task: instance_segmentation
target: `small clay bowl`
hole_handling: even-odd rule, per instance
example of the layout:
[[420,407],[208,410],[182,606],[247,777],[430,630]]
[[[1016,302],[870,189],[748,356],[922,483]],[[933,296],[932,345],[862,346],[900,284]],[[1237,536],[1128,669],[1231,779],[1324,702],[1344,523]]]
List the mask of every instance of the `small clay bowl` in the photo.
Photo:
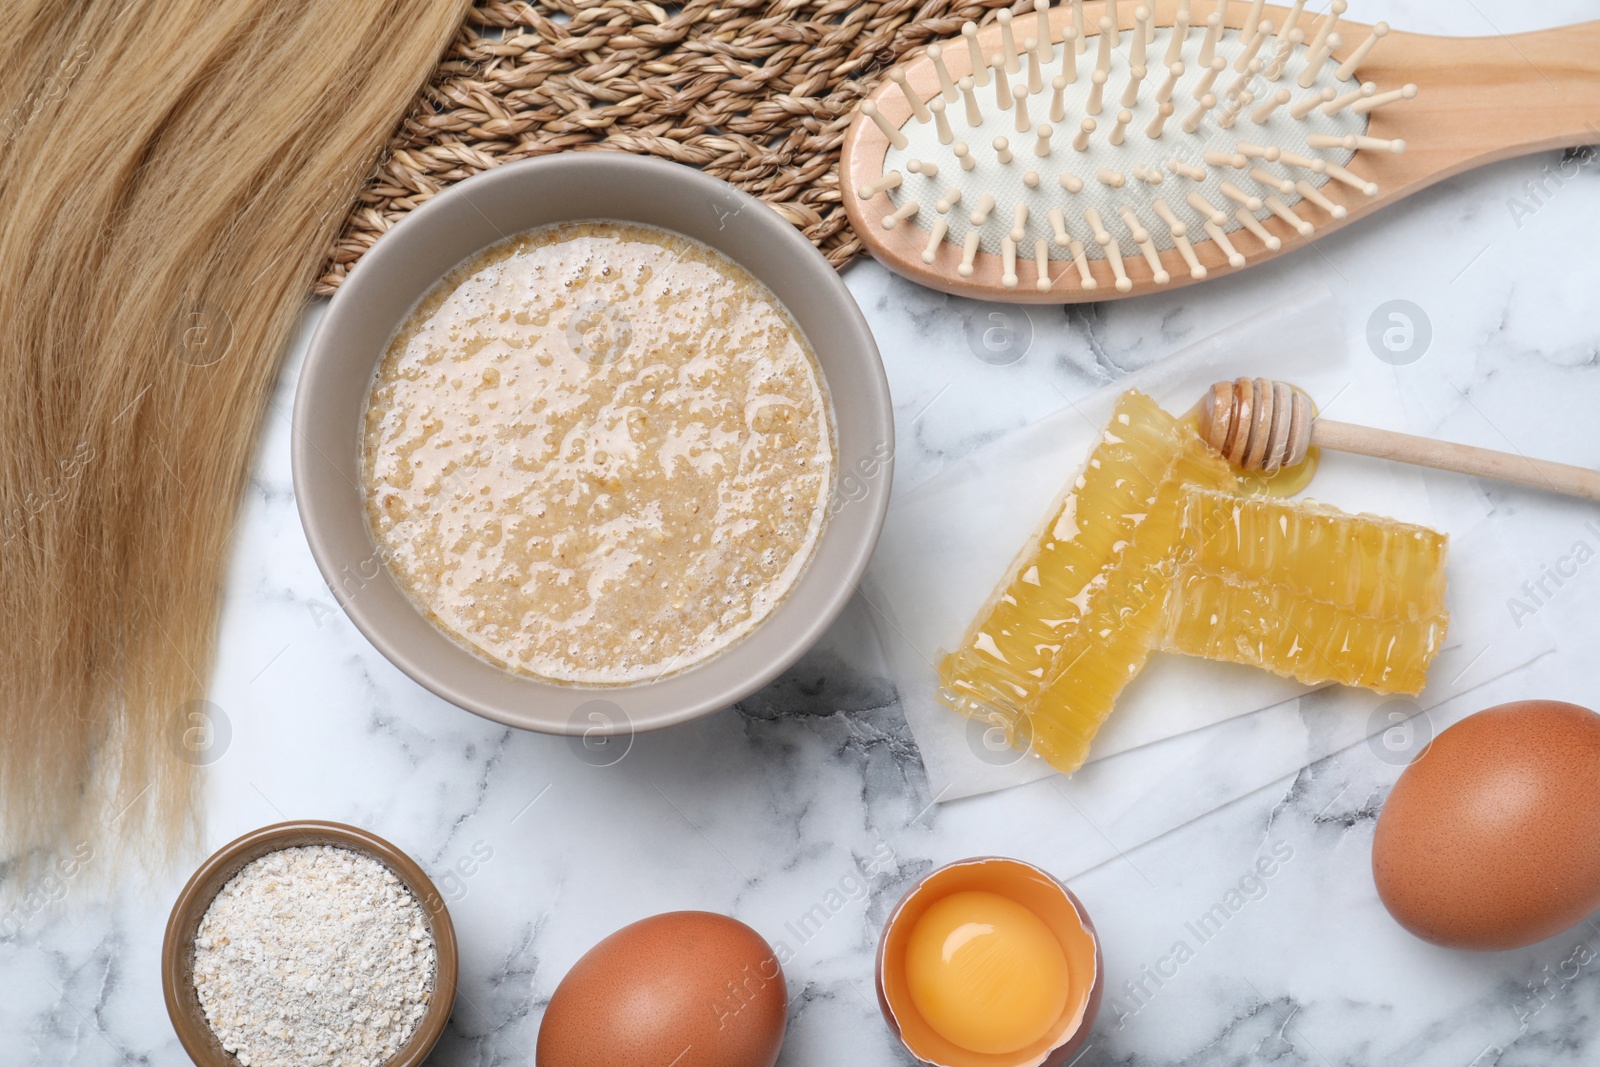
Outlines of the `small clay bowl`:
[[[961,860],[934,870],[913,886],[891,912],[880,938],[875,971],[877,996],[883,1017],[904,1048],[918,1063],[933,1067],[1067,1067],[1088,1040],[1103,995],[1104,964],[1097,933],[1081,902],[1062,882],[1036,866],[1015,859],[987,856]],[[1035,1044],[1007,1056],[973,1053],[946,1040],[923,1018],[912,1000],[902,962],[915,923],[933,903],[951,894],[970,890],[990,891],[1024,905],[1043,921],[1060,943],[1071,974],[1071,994],[1057,1024]]]
[[386,1062],[385,1067],[415,1067],[424,1061],[443,1033],[454,1005],[458,975],[458,953],[454,928],[442,896],[418,864],[388,841],[355,826],[323,821],[293,821],[266,826],[239,837],[216,852],[199,867],[180,893],[169,916],[162,949],[162,981],[167,1012],[183,1047],[198,1067],[240,1067],[236,1057],[225,1050],[207,1022],[193,983],[194,943],[200,922],[215,896],[244,866],[269,853],[292,847],[322,845],[339,847],[370,856],[387,866],[423,905],[437,954],[433,998],[410,1039]]

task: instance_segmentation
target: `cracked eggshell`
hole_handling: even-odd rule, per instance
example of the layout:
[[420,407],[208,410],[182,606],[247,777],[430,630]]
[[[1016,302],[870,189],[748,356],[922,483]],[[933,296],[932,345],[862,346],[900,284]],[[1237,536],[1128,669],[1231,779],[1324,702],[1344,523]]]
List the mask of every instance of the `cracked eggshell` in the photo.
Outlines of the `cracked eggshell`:
[[[911,888],[891,912],[880,939],[876,965],[876,987],[880,1009],[888,1026],[911,1056],[927,1067],[1066,1067],[1082,1049],[1090,1034],[1103,995],[1104,965],[1097,933],[1080,900],[1059,880],[1029,863],[1002,857],[978,857],[955,862],[933,871]],[[971,890],[994,892],[1026,906],[1057,936],[1069,967],[1072,991],[1061,1017],[1046,1037],[1019,1052],[1002,1056],[970,1052],[946,1040],[923,1019],[912,1001],[904,969],[905,949],[918,920],[933,903],[954,893]]]

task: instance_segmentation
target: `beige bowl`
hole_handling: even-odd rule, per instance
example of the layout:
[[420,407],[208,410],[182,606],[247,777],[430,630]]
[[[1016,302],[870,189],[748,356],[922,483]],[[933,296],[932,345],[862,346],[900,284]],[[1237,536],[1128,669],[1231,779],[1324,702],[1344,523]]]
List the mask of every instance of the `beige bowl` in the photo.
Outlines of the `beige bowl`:
[[459,965],[456,937],[448,909],[433,882],[407,854],[380,837],[356,827],[333,822],[297,821],[276,824],[257,829],[225,845],[202,864],[182,890],[171,911],[164,936],[161,965],[164,997],[169,1017],[186,1052],[198,1067],[239,1067],[238,1058],[225,1050],[208,1023],[193,982],[194,942],[200,924],[214,897],[241,869],[262,856],[290,847],[321,845],[340,847],[370,856],[387,866],[415,896],[426,913],[437,956],[433,997],[414,1033],[383,1067],[415,1067],[423,1062],[444,1032],[456,998]]
[[[337,292],[311,343],[299,384],[293,420],[293,471],[297,502],[313,556],[350,619],[387,658],[425,687],[460,707],[511,726],[576,736],[609,737],[672,725],[727,707],[764,685],[806,651],[844,608],[867,564],[881,527],[889,496],[894,436],[890,397],[875,342],[854,300],[827,262],[796,229],[763,203],[700,171],[651,158],[586,151],[509,164],[457,184],[409,215],[370,250]],[[608,218],[659,226],[702,241],[734,259],[767,285],[786,306],[816,351],[835,410],[838,448],[837,486],[832,513],[808,567],[777,609],[742,640],[702,663],[656,681],[616,687],[565,685],[516,674],[479,658],[440,632],[414,606],[385,569],[365,518],[359,464],[361,415],[375,368],[392,335],[419,299],[451,268],[502,238],[542,224]]]

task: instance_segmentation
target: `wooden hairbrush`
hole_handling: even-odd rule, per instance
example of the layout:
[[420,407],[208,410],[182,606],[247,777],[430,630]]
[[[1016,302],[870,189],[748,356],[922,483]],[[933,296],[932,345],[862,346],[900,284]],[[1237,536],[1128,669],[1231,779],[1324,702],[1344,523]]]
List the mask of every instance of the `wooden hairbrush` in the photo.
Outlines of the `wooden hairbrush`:
[[1393,460],[1528,486],[1600,501],[1600,471],[1460,444],[1323,419],[1314,415],[1309,397],[1291,385],[1262,378],[1240,378],[1234,381],[1216,383],[1200,402],[1198,431],[1205,442],[1238,469],[1270,474],[1299,465],[1311,446]]
[[1036,0],[1037,6],[928,48],[893,71],[862,104],[842,143],[841,186],[849,217],[864,246],[888,267],[926,286],[963,296],[1027,303],[1065,303],[1134,295],[1214,277],[1265,261],[1452,174],[1521,154],[1600,141],[1600,21],[1509,37],[1449,38],[1419,35],[1343,21],[1344,0],[1317,18],[1298,0],[1286,9],[1256,0],[1070,0],[1055,8]]

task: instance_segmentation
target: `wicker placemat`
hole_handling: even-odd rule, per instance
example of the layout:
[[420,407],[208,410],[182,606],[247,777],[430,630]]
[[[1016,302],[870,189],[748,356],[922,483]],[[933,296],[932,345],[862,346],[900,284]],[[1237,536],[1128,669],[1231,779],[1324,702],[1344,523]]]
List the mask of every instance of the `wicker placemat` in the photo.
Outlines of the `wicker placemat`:
[[989,20],[1008,0],[861,3],[790,0],[691,0],[681,6],[630,0],[525,3],[484,1],[472,9],[413,116],[402,128],[348,220],[315,291],[329,294],[368,247],[406,212],[455,181],[505,162],[566,150],[606,149],[651,154],[702,168],[761,198],[796,225],[838,267],[860,250],[840,201],[836,174],[841,140],[855,104],[885,69],[914,47],[958,35],[962,22]]

